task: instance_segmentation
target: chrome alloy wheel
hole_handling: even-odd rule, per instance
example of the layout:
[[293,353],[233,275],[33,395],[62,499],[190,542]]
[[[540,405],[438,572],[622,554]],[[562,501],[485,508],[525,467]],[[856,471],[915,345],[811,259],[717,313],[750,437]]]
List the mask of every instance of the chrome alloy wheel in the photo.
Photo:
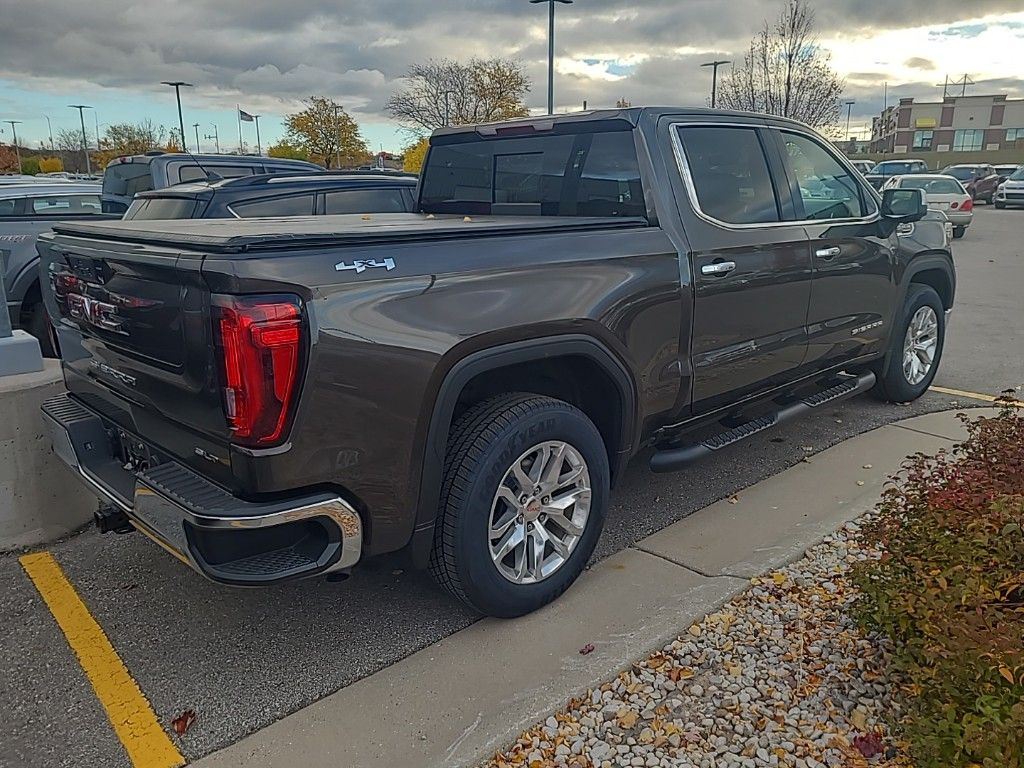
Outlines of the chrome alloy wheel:
[[590,512],[591,498],[590,474],[583,456],[569,444],[561,441],[547,441],[529,449],[514,462],[503,478],[493,499],[488,528],[490,552],[493,562],[503,577],[516,584],[538,583],[549,577],[568,560],[584,533]]
[[915,386],[923,381],[932,369],[938,347],[938,320],[935,310],[929,306],[922,306],[914,314],[909,324],[905,338],[903,354],[903,370],[905,378],[910,385]]

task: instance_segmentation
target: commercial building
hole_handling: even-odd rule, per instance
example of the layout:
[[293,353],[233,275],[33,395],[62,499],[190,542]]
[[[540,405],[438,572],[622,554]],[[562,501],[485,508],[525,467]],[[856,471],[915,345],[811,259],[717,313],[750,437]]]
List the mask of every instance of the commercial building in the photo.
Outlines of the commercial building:
[[[888,107],[872,121],[872,136],[870,148],[871,154],[933,156],[936,165],[986,159],[991,161],[1014,160],[1024,157],[1024,99],[1010,99],[1005,94],[981,96],[948,96],[941,101],[917,102],[912,98],[901,98],[898,104]],[[939,156],[949,152],[948,160]]]

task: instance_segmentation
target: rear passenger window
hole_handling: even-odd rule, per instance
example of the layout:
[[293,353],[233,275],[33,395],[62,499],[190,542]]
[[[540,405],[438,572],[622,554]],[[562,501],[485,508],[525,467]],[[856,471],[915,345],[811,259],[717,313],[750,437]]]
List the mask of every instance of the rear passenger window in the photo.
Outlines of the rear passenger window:
[[798,183],[804,214],[797,213],[797,218],[810,220],[859,218],[864,215],[860,187],[849,171],[821,145],[808,137],[790,133],[783,133],[787,160],[791,173]]
[[779,208],[769,173],[766,157],[755,129],[724,127],[680,127],[679,136],[700,211],[717,220],[731,224],[754,224],[780,221]]
[[274,217],[312,215],[314,211],[312,194],[297,195],[245,202],[234,203],[229,206],[233,213],[242,218]]
[[93,214],[99,214],[101,210],[99,194],[95,195],[83,195],[53,196],[38,198],[30,198],[29,202],[32,213],[38,215]]
[[394,213],[407,212],[409,207],[401,189],[394,188],[390,189],[360,189],[333,191],[326,193],[325,208],[325,213],[329,215],[338,214],[373,213],[373,212]]

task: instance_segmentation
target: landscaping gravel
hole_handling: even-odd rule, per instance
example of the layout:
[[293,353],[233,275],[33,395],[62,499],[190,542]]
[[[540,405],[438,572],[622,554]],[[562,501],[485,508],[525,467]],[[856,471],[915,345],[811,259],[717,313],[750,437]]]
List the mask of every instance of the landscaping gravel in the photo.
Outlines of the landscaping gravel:
[[851,564],[878,554],[863,548],[858,539],[859,525],[853,522],[806,553],[805,558],[777,572],[751,580],[751,588],[716,612],[688,628],[678,639],[595,690],[590,691],[522,735],[516,743],[485,764],[490,768],[514,766],[628,766],[844,768],[867,766],[908,766],[881,720],[900,716],[900,702],[886,673],[886,644],[882,637],[860,633],[847,612],[856,595],[848,577]]

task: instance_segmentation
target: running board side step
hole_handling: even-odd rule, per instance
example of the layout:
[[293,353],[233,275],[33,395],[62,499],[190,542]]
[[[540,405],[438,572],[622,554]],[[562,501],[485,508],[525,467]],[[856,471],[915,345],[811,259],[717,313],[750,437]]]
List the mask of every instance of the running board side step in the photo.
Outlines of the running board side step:
[[725,447],[741,441],[783,422],[812,411],[820,406],[860,394],[872,388],[877,380],[873,372],[866,372],[856,376],[852,376],[831,387],[781,407],[775,412],[753,419],[738,426],[710,437],[699,443],[657,451],[650,460],[651,471],[659,473],[673,471],[708,456]]

